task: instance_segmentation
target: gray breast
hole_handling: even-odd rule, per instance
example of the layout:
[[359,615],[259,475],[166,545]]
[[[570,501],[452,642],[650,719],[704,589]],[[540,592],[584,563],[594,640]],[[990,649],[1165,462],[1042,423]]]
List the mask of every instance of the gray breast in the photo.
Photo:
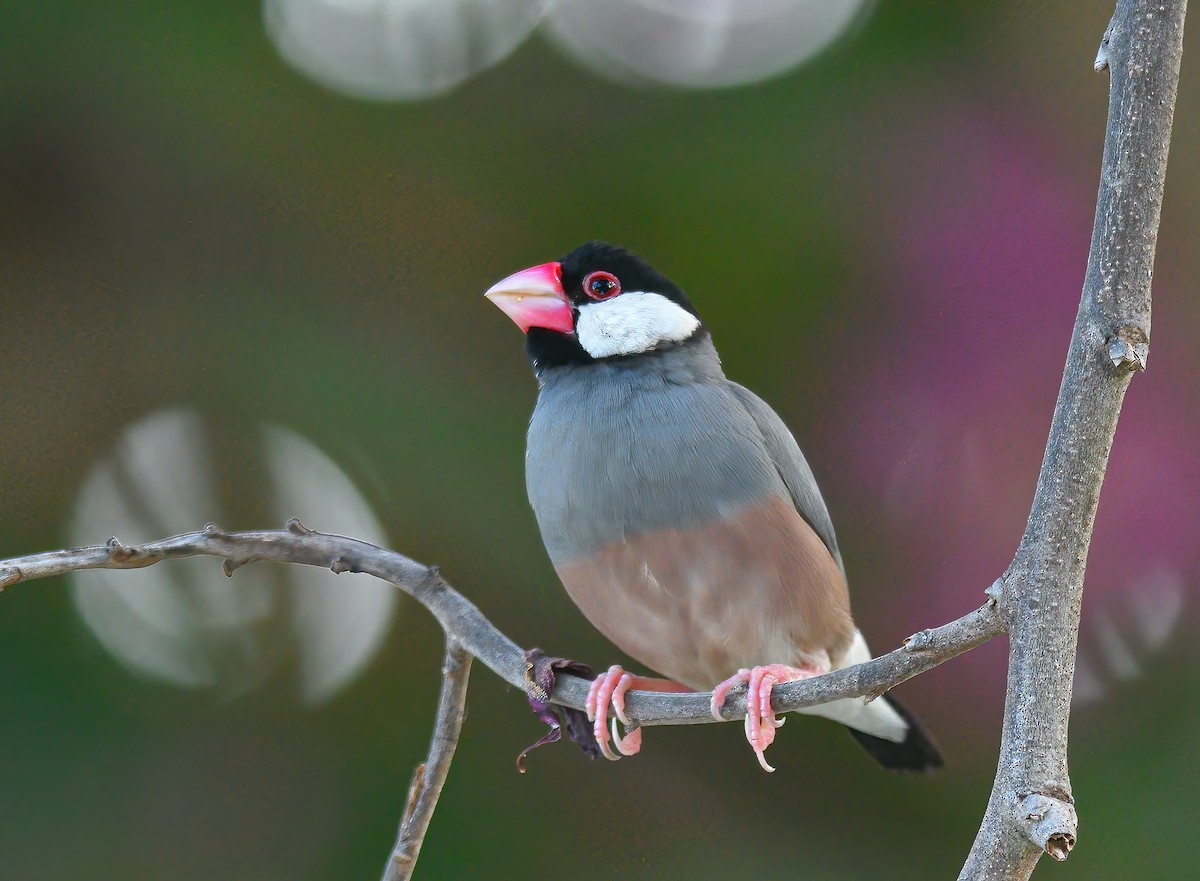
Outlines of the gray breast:
[[775,495],[788,499],[789,493],[764,446],[759,426],[737,399],[723,375],[710,340],[706,337],[669,351],[587,365],[561,367],[546,372],[529,430],[526,465],[528,494],[550,557],[557,564],[595,551],[626,536],[667,528],[685,528],[712,522],[742,510],[748,503]]

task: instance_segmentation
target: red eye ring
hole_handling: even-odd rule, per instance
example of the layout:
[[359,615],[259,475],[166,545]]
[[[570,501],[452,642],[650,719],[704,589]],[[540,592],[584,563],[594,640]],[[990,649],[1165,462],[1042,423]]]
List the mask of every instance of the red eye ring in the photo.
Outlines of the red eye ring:
[[594,300],[605,300],[617,296],[621,291],[620,281],[611,273],[604,271],[595,271],[588,274],[583,281],[583,289],[586,295]]

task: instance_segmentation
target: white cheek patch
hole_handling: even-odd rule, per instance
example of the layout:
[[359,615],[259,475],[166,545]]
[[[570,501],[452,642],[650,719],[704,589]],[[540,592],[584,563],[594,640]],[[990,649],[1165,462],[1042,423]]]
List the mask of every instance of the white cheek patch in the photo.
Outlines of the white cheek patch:
[[635,354],[648,351],[665,342],[680,342],[691,336],[700,325],[699,320],[687,310],[660,294],[635,291],[627,291],[609,300],[599,301],[581,306],[576,326],[577,337],[582,347],[594,358]]

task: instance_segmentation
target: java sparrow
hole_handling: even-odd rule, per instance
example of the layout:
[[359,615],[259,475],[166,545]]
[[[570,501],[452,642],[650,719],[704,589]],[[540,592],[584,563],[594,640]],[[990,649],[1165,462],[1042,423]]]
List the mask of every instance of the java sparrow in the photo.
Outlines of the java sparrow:
[[[868,647],[852,619],[844,568],[829,513],[807,462],[781,418],[755,394],[726,378],[709,331],[683,291],[633,253],[609,244],[591,241],[562,258],[510,275],[484,294],[526,333],[526,350],[540,387],[527,438],[526,473],[528,495],[548,554],[569,595],[593,625],[626,653],[669,679],[634,676],[616,665],[595,679],[586,706],[602,751],[609,759],[619,757],[609,744],[608,705],[624,724],[624,693],[631,688],[666,691],[713,690],[712,710],[716,717],[728,690],[740,683],[748,684],[746,735],[764,770],[772,770],[763,756],[780,724],[771,707],[772,685],[823,673],[869,659]],[[908,712],[887,696],[868,703],[850,698],[802,710],[839,721],[888,769],[925,770],[942,765],[940,752]],[[618,752],[630,756],[640,749],[640,728],[621,737],[613,720],[612,738]]]

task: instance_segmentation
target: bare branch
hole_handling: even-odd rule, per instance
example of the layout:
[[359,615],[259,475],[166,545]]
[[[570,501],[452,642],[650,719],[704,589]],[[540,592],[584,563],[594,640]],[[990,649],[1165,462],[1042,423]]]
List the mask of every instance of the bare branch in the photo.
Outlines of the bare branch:
[[[818,677],[777,685],[773,691],[773,707],[779,712],[803,709],[847,697],[876,698],[895,686],[983,643],[1005,631],[994,604],[990,602],[951,623],[910,636],[900,648],[866,662],[837,670]],[[626,711],[632,722],[642,725],[692,724],[711,720],[709,693],[678,693],[629,692]],[[555,702],[581,708],[590,683],[574,678],[561,677],[553,695]],[[727,697],[721,713],[727,721],[745,717],[745,690]]]
[[430,748],[426,760],[417,766],[410,786],[404,814],[399,827],[398,837],[383,873],[382,881],[407,881],[411,877],[455,752],[465,714],[465,705],[472,655],[452,638],[447,636],[445,656],[442,669],[443,679]]
[[[437,569],[358,539],[313,531],[293,518],[285,530],[227,533],[211,523],[202,530],[130,547],[114,538],[104,545],[50,552],[0,561],[0,587],[77,570],[142,568],[165,560],[204,555],[222,558],[227,575],[247,563],[263,561],[319,566],[337,572],[367,573],[400,587],[427,608],[439,622],[447,636],[513,686],[527,689],[525,652],[498,630],[475,605],[444,581]],[[811,679],[779,686],[772,704],[779,713],[850,697],[875,697],[898,684],[972,648],[1004,631],[993,599],[984,606],[948,624],[910,636],[905,646],[871,661]],[[709,710],[711,693],[665,694],[632,690],[627,696],[627,714],[636,725],[701,724],[716,722]],[[590,682],[568,674],[559,674],[552,698],[557,703],[582,710]],[[722,708],[726,720],[745,717],[745,690],[730,695]]]
[[[0,561],[0,589],[26,581],[87,569],[137,569],[166,560],[202,555],[218,557],[227,576],[248,562],[267,561],[318,566],[332,571],[366,573],[395,584],[418,600],[437,618],[446,635],[446,651],[436,723],[427,760],[416,767],[396,841],[382,876],[383,881],[406,881],[410,878],[453,757],[462,723],[471,657],[476,656],[510,684],[527,689],[525,653],[491,624],[478,608],[446,583],[436,568],[424,566],[402,555],[353,538],[316,532],[293,518],[282,531],[227,533],[211,523],[201,531],[128,547],[114,537],[104,545],[50,552]],[[995,601],[991,597],[983,607],[951,623],[913,635],[898,649],[872,661],[778,688],[772,703],[780,713],[848,697],[876,697],[895,685],[972,648],[1004,631]],[[666,694],[637,691],[628,693],[627,711],[634,725],[715,723],[710,710],[711,694]],[[552,697],[555,702],[582,709],[590,682],[560,673]],[[722,709],[727,720],[745,716],[745,693],[729,696]]]
[[999,608],[1010,633],[1008,689],[998,771],[982,825],[960,879],[1028,879],[1042,851],[1064,860],[1075,842],[1076,820],[1067,768],[1067,735],[1086,558],[1099,496],[1123,398],[1134,371],[1145,367],[1150,333],[1150,287],[1181,56],[1186,0],[1120,0],[1102,41],[1095,68],[1110,70],[1110,104],[1095,223],[1081,300],[1030,517],[1024,537],[999,591]]

